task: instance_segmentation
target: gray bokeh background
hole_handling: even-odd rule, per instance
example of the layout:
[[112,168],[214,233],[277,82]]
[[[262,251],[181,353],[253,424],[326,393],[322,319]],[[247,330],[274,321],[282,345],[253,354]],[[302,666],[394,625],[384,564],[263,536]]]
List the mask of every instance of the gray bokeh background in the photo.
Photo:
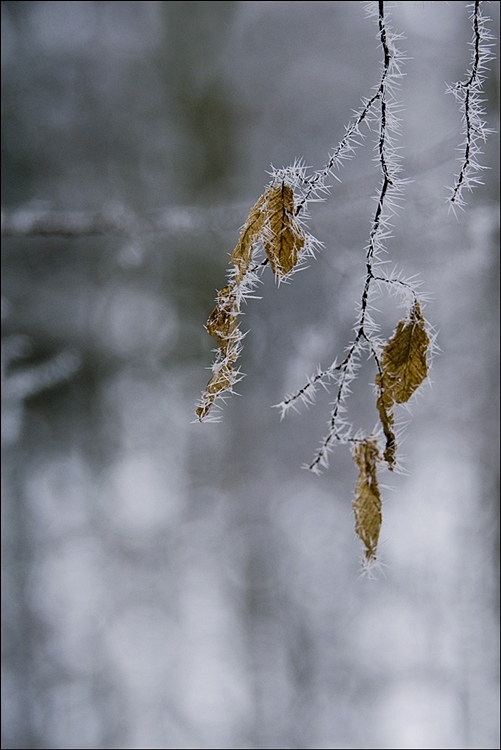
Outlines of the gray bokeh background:
[[[407,275],[418,273],[431,299],[424,312],[440,334],[431,380],[414,403],[404,445],[406,475],[381,474],[385,502],[381,549],[386,569],[376,582],[359,577],[361,552],[351,510],[356,471],[347,449],[339,446],[322,478],[302,471],[326,430],[331,395],[321,394],[315,407],[281,421],[270,406],[343,351],[350,339],[365,274],[364,255],[379,177],[370,134],[324,204],[312,206],[311,230],[326,246],[310,268],[278,288],[269,276],[245,311],[244,378],[218,424],[193,424],[195,403],[208,378],[213,342],[203,328],[245,215],[268,181],[267,170],[302,159],[321,168],[360,101],[378,81],[380,56],[375,21],[365,18],[363,3],[303,2],[2,2],[2,201],[6,216],[16,215],[18,231],[3,240],[2,302],[3,432],[2,490],[3,568],[3,748],[499,748],[497,647],[499,151],[497,134],[486,145],[482,163],[492,167],[457,219],[444,201],[456,171],[461,117],[445,86],[466,76],[471,33],[466,3],[398,3],[391,16],[408,56],[401,88],[404,173],[411,181],[388,248],[390,260]],[[83,236],[21,236],[35,213],[98,214],[120,230]],[[348,405],[354,425],[370,431],[376,422],[372,365],[365,364]],[[488,123],[499,131],[498,61],[485,82]],[[381,298],[379,320],[389,336],[401,314],[394,299]],[[497,29],[500,4],[485,4]]]

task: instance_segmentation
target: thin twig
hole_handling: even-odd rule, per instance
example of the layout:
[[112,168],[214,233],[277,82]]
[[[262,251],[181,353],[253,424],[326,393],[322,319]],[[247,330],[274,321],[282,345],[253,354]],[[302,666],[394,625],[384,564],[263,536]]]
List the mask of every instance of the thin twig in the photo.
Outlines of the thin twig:
[[475,186],[483,183],[478,173],[486,168],[479,163],[477,157],[482,153],[480,142],[485,142],[488,135],[494,131],[486,126],[485,117],[485,111],[482,106],[482,87],[486,77],[487,63],[495,57],[491,49],[493,38],[487,28],[488,17],[482,14],[482,3],[478,0],[471,5],[472,10],[471,17],[473,33],[471,44],[472,48],[471,66],[464,81],[460,81],[447,88],[447,93],[452,93],[459,103],[462,116],[464,141],[461,145],[461,167],[448,199],[452,207],[464,208],[466,204],[463,194],[465,189],[471,192]]

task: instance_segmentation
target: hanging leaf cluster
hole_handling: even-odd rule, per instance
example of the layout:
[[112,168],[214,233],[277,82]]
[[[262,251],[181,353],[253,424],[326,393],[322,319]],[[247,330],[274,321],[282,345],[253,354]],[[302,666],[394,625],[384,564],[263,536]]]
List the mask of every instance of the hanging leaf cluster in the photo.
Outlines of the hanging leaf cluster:
[[[395,422],[395,407],[400,404],[406,404],[428,375],[428,353],[433,344],[430,327],[423,317],[418,294],[418,283],[394,271],[388,274],[382,269],[387,237],[391,236],[391,220],[405,187],[394,139],[398,134],[400,105],[395,96],[404,56],[395,43],[398,38],[388,22],[387,3],[373,3],[370,10],[377,24],[383,57],[379,83],[370,97],[366,97],[346,127],[344,135],[330,154],[323,168],[311,171],[298,161],[283,170],[273,170],[271,183],[250,210],[230,259],[232,266],[227,285],[218,293],[216,306],[206,324],[207,332],[216,339],[218,347],[212,373],[197,409],[198,420],[212,419],[211,410],[216,401],[231,392],[240,375],[237,365],[243,335],[238,324],[242,302],[251,296],[264,268],[269,265],[277,281],[285,280],[308,255],[313,256],[317,241],[304,231],[304,220],[309,202],[322,200],[329,189],[327,181],[346,160],[352,157],[363,139],[361,124],[377,131],[376,149],[381,178],[375,199],[376,205],[365,250],[366,275],[354,336],[341,359],[336,358],[325,368],[318,367],[305,383],[277,404],[282,417],[300,403],[312,405],[320,388],[336,387],[326,434],[307,468],[316,473],[328,466],[330,453],[336,445],[349,445],[358,471],[353,507],[356,533],[364,545],[366,569],[375,562],[382,520],[382,505],[377,473],[382,462],[392,471],[397,468],[397,430]],[[360,367],[362,356],[368,350],[376,365],[376,405],[384,436],[362,433],[353,434],[353,428],[346,416],[346,402]],[[381,346],[378,323],[372,319],[370,302],[376,285],[399,295],[406,304],[412,299],[405,318],[399,321],[391,337]],[[479,10],[480,3],[476,3],[472,16],[476,41],[488,39]],[[457,84],[466,92],[464,101],[470,101],[475,73],[473,69],[467,84]],[[473,62],[478,74],[490,53],[485,52]],[[472,157],[469,134],[465,141],[467,158]],[[459,204],[462,181],[451,199]],[[471,109],[464,117],[471,126]]]
[[[427,376],[428,372],[427,354],[430,340],[419,302],[415,300],[406,319],[399,321],[394,333],[384,346],[378,359],[379,372],[376,376],[377,396],[377,407],[386,441],[383,457],[391,471],[395,468],[397,444],[394,429],[394,406],[408,401]],[[354,441],[352,454],[359,471],[354,500],[355,529],[358,536],[365,546],[367,563],[375,561],[380,530],[382,521],[381,500],[377,479],[377,467],[382,458],[375,438],[371,437]]]
[[238,325],[241,303],[252,290],[256,282],[256,271],[265,264],[255,264],[256,253],[263,247],[266,254],[266,259],[278,281],[285,279],[295,268],[305,247],[306,237],[295,217],[294,189],[283,181],[279,184],[270,186],[250,210],[230,259],[233,266],[230,283],[218,293],[216,306],[207,320],[206,329],[217,341],[218,349],[212,369],[213,373],[203,393],[196,411],[199,421],[204,421],[208,416],[216,400],[231,392],[234,385],[240,378],[240,374],[234,367],[240,353],[243,334]]

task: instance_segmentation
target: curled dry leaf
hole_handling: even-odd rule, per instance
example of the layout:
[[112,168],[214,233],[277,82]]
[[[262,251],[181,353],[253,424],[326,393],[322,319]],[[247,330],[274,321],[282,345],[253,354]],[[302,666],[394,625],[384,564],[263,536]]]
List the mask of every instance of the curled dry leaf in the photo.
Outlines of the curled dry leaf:
[[209,334],[216,338],[219,348],[218,356],[213,367],[213,374],[206,387],[196,410],[196,414],[199,420],[203,421],[208,415],[217,397],[230,390],[235,382],[236,376],[233,367],[239,355],[239,343],[241,335],[237,325],[238,305],[234,286],[228,285],[221,290],[218,294],[216,306],[207,320],[206,327]]
[[235,334],[237,327],[238,306],[235,291],[229,284],[218,293],[217,304],[208,319],[206,325],[207,330],[209,334],[217,339],[220,348],[223,354],[225,353],[233,339],[238,338]]
[[253,248],[256,242],[262,239],[269,262],[275,275],[281,279],[291,272],[297,263],[299,254],[305,243],[305,239],[298,227],[294,217],[294,191],[289,185],[282,183],[266,190],[250,211],[230,260],[238,269],[234,280],[239,284],[247,272],[252,260]]
[[268,235],[265,241],[265,250],[274,274],[280,279],[284,278],[297,264],[299,254],[305,243],[305,239],[299,230],[294,219],[294,193],[291,187],[283,183],[270,189],[266,192],[267,202],[267,211]]
[[377,464],[380,458],[376,439],[368,438],[355,444],[353,451],[353,458],[359,469],[359,475],[355,491],[355,498],[353,506],[355,517],[355,531],[365,546],[366,550],[366,557],[368,561],[375,560],[381,525],[382,524],[381,499],[377,479]]
[[236,378],[233,365],[238,356],[238,350],[235,348],[226,360],[222,362],[207,384],[196,411],[199,421],[203,421],[208,415],[217,397],[221,395],[225,392],[231,390]]
[[231,255],[230,260],[237,268],[237,272],[235,278],[236,283],[240,283],[248,270],[252,259],[253,247],[255,243],[259,238],[262,231],[266,215],[263,209],[266,202],[268,190],[259,199],[256,203],[250,210],[236,246]]
[[266,203],[266,192],[250,210],[236,246],[229,259],[237,269],[233,280],[218,293],[216,306],[207,320],[206,326],[207,332],[217,340],[219,350],[213,366],[213,374],[205,388],[196,411],[199,421],[206,419],[216,399],[232,389],[237,377],[233,367],[240,353],[241,332],[237,325],[239,308],[237,289],[248,272],[252,259],[254,245],[259,240],[266,217],[263,207]]
[[380,360],[380,371],[376,376],[376,384],[378,388],[377,406],[386,439],[384,457],[391,470],[395,464],[396,441],[393,429],[394,424],[393,405],[407,402],[428,375],[427,352],[430,342],[420,304],[416,300],[410,311],[408,319],[399,321],[395,332],[383,348]]

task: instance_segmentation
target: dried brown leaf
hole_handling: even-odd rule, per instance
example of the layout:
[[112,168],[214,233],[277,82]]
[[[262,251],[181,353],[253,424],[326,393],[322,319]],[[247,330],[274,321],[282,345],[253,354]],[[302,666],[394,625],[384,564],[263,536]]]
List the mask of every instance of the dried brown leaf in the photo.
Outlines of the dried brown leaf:
[[239,312],[237,288],[246,274],[251,263],[254,244],[260,237],[266,217],[264,209],[266,202],[266,193],[264,193],[250,210],[236,246],[229,260],[238,268],[234,280],[218,293],[217,302],[206,323],[207,332],[217,340],[219,349],[214,367],[214,373],[207,384],[196,411],[199,420],[203,421],[208,415],[217,397],[231,390],[236,378],[233,366],[239,355],[239,342],[242,336],[237,324]]
[[218,293],[217,305],[207,320],[206,327],[209,334],[217,339],[220,348],[224,354],[230,342],[234,339],[237,326],[237,321],[238,309],[235,291],[229,284]]
[[299,253],[304,245],[305,241],[294,220],[294,193],[290,186],[282,184],[267,190],[267,204],[268,234],[265,243],[266,253],[274,274],[279,278],[285,277],[296,265]]
[[209,412],[217,397],[226,391],[230,390],[235,380],[235,374],[232,366],[237,357],[237,353],[235,350],[235,356],[224,362],[211,378],[207,384],[196,412],[197,417],[201,421],[208,416]]
[[428,366],[426,356],[430,340],[425,325],[425,321],[422,315],[419,303],[415,302],[410,312],[409,319],[398,322],[395,333],[383,349],[381,360],[382,371],[381,386],[384,392],[384,399],[386,407],[390,405],[390,401],[396,403],[405,403],[426,378],[428,373]]
[[376,553],[382,521],[381,500],[377,479],[377,464],[380,458],[376,439],[368,438],[355,444],[353,451],[353,457],[359,469],[359,475],[355,491],[355,498],[353,506],[355,517],[355,531],[365,546],[366,550],[366,559],[370,561],[376,559]]
[[376,376],[376,384],[378,388],[377,406],[386,439],[386,446],[384,457],[391,469],[395,464],[396,441],[393,429],[394,421],[393,412],[394,404],[406,403],[428,375],[427,352],[430,341],[419,303],[416,301],[411,309],[408,319],[399,321],[395,332],[383,348],[380,361],[380,371]]
[[291,187],[283,184],[267,189],[250,210],[236,246],[229,259],[236,268],[234,279],[218,293],[216,306],[207,320],[206,326],[208,333],[217,340],[219,349],[214,367],[214,373],[206,387],[196,411],[199,420],[203,421],[208,415],[217,397],[231,390],[237,378],[233,366],[237,359],[240,351],[241,332],[237,324],[239,312],[239,291],[241,284],[251,265],[254,247],[259,240],[263,242],[272,270],[281,279],[292,270],[297,263],[298,255],[305,242],[294,221],[294,194]]
[[235,279],[236,283],[240,283],[249,268],[252,258],[253,245],[258,240],[263,228],[266,215],[263,210],[267,197],[267,192],[265,192],[250,210],[236,246],[231,255],[230,260],[238,269]]
[[218,293],[216,306],[207,320],[206,327],[209,334],[217,339],[219,350],[213,374],[208,382],[196,411],[198,417],[201,422],[207,416],[217,397],[232,388],[236,378],[233,365],[238,358],[241,335],[237,325],[238,307],[237,297],[234,285],[229,284]]

